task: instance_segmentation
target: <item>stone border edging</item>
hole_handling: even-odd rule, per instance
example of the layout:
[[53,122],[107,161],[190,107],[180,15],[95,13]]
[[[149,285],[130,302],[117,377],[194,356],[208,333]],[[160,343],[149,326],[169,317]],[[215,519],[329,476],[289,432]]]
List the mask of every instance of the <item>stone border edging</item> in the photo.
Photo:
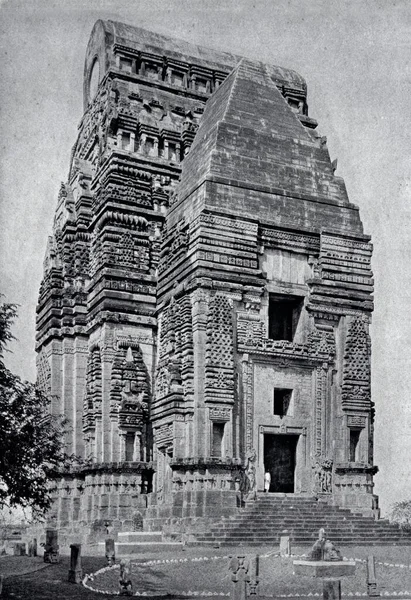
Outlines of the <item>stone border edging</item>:
[[[222,592],[192,591],[177,591],[173,590],[165,593],[134,592],[133,596],[156,597],[176,596],[193,597],[230,597],[230,592],[226,593]],[[220,555],[222,556],[185,558],[177,559],[157,559],[144,562],[134,563],[145,566],[151,566],[163,564],[172,564],[192,562],[202,562],[223,559],[229,559],[233,555]],[[95,588],[88,585],[88,581],[93,581],[95,577],[110,570],[119,569],[120,564],[113,564],[115,565],[103,567],[94,573],[85,575],[82,581],[82,585],[95,593],[115,595],[120,595],[119,591],[112,592]],[[322,597],[322,593],[315,592],[306,594],[292,593],[288,594],[264,595],[265,598],[305,598]],[[411,596],[411,592],[407,591],[393,592],[384,591],[379,596],[398,596],[400,597]],[[411,565],[407,565],[396,563],[391,563],[377,562],[377,564],[384,566],[391,567],[411,569]],[[368,597],[367,591],[363,593],[357,592],[350,592],[347,594],[342,594],[343,597]],[[261,558],[267,558],[273,556],[279,558],[280,554],[277,550],[272,552],[260,555]],[[364,559],[343,557],[343,560],[348,560],[363,563],[368,562]],[[306,554],[298,555],[292,554],[286,558],[303,558],[307,556]]]

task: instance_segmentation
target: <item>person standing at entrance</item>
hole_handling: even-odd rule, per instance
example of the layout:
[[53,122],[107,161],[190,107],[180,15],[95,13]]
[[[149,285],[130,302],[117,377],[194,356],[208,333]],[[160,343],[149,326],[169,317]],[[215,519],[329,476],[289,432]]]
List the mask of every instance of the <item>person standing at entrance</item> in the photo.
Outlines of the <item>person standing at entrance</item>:
[[264,492],[267,493],[268,493],[270,488],[271,482],[271,475],[269,471],[266,471],[264,477]]

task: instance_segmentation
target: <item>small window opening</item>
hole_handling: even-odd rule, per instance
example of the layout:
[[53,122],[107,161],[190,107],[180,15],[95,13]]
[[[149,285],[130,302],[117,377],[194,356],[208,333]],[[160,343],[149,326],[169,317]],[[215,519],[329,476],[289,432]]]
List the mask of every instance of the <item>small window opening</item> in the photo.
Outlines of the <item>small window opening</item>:
[[130,146],[130,133],[128,132],[124,132],[123,130],[122,137],[122,149],[124,149],[128,150]]
[[213,457],[222,457],[222,452],[224,433],[225,423],[213,422],[212,427],[212,453],[211,453]]
[[282,417],[288,415],[292,415],[292,401],[293,389],[274,388],[274,393],[273,414]]
[[153,155],[154,153],[154,138],[148,137],[147,136],[145,146],[145,150],[148,155]]
[[120,69],[123,71],[130,73],[132,72],[132,60],[127,58],[121,57],[120,58]]
[[178,160],[177,153],[177,149],[176,144],[172,143],[169,143],[169,160],[173,161],[177,161]]
[[359,462],[359,443],[361,431],[361,429],[350,429],[350,462]]
[[133,432],[127,432],[125,440],[125,460],[128,461],[133,461],[134,459],[134,449],[135,433]]
[[181,87],[183,86],[183,82],[184,78],[182,74],[178,72],[174,71],[173,70],[172,77],[172,81],[173,85],[175,85]]
[[289,97],[287,99],[289,105],[294,113],[302,113],[303,111],[303,103],[302,101],[295,98]]
[[279,296],[270,296],[269,301],[269,338],[275,340],[293,341],[294,336],[297,328],[303,302],[302,298],[295,296],[289,296],[285,297]]

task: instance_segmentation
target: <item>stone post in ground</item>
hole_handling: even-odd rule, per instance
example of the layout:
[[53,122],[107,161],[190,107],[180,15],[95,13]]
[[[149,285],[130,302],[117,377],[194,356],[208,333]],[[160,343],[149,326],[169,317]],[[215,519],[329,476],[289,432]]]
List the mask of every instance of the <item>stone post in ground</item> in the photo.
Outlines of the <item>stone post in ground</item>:
[[46,529],[46,541],[44,549],[44,562],[56,563],[59,562],[59,556],[58,535],[58,531],[53,529]]
[[130,560],[122,559],[120,563],[119,591],[120,595],[133,596],[132,587],[132,583],[130,578],[131,572],[131,564]]
[[77,583],[75,584],[81,583],[82,579],[81,553],[81,544],[71,544],[70,547],[71,551],[70,562],[70,567],[68,575],[68,581],[72,583]]
[[31,557],[37,557],[37,540],[38,539],[34,538],[28,543],[28,555]]
[[377,583],[375,565],[375,557],[371,555],[367,557],[367,595],[370,597],[376,597],[381,596],[377,589]]
[[280,556],[283,557],[287,557],[291,556],[291,549],[290,536],[289,536],[287,531],[283,531],[280,537]]
[[259,554],[252,558],[251,563],[251,571],[249,585],[249,596],[258,596],[259,572]]
[[247,592],[247,585],[250,581],[249,568],[249,562],[245,556],[232,557],[229,564],[229,569],[232,574],[232,581],[231,600],[246,600]]
[[112,566],[114,564],[115,560],[115,543],[113,538],[109,538],[105,540],[105,553],[108,565],[108,566]]
[[26,544],[22,542],[16,542],[14,546],[14,555],[17,556],[25,556],[26,554]]

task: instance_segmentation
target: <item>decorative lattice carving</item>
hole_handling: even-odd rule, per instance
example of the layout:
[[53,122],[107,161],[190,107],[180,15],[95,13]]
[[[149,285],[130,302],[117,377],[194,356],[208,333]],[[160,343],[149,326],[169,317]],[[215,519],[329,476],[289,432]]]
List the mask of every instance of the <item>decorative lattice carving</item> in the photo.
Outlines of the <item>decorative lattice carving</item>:
[[232,308],[229,300],[224,295],[216,295],[211,300],[209,306],[209,311],[207,319],[207,335],[206,350],[205,373],[206,381],[205,385],[206,391],[206,396],[210,399],[217,396],[233,401],[234,385],[233,335],[233,317]]
[[177,301],[172,301],[164,310],[161,317],[159,352],[159,361],[156,376],[156,385],[155,392],[156,400],[163,398],[171,392],[183,394],[187,397],[193,393],[193,347],[191,303],[189,296],[185,296]]
[[49,360],[45,352],[43,351],[37,356],[37,386],[47,397],[51,397],[51,369]]
[[370,342],[366,324],[360,317],[352,318],[349,327],[345,345],[343,373],[342,396],[342,404],[344,409],[350,409],[357,410],[359,409],[370,410],[371,406],[370,389]]

